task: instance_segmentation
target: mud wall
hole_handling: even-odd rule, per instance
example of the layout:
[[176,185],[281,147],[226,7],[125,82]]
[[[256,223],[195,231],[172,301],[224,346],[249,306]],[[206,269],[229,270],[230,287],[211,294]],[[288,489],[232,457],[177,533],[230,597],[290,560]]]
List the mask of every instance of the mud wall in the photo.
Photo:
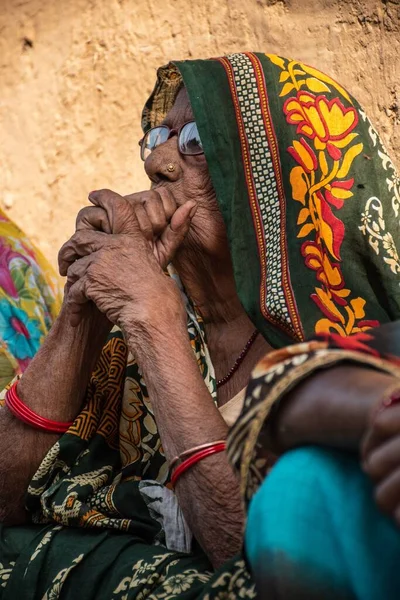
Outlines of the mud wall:
[[125,194],[148,186],[136,145],[140,135],[139,117],[142,105],[153,85],[156,67],[174,58],[204,57],[245,50],[268,51],[298,58],[326,71],[342,82],[362,102],[400,165],[400,0],[157,0],[0,0],[0,203],[55,263],[58,249],[73,230],[75,216],[91,189],[107,186]]

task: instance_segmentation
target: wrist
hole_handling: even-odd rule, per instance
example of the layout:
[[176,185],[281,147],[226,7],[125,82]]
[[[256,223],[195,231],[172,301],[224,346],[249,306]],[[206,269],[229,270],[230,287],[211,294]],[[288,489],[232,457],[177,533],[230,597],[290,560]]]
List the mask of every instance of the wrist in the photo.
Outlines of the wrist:
[[182,334],[187,338],[187,313],[179,290],[173,285],[159,290],[157,296],[153,295],[148,302],[139,307],[137,305],[127,306],[121,315],[119,325],[123,331],[128,344],[131,350],[140,351],[141,348],[158,345],[163,340],[167,340],[172,337],[173,338]]
[[72,421],[80,411],[89,379],[110,329],[110,324],[93,304],[91,305],[86,318],[76,327],[70,325],[68,304],[64,302],[61,312],[48,334],[45,341],[29,365],[18,384],[18,395],[23,403],[45,418],[61,421]]

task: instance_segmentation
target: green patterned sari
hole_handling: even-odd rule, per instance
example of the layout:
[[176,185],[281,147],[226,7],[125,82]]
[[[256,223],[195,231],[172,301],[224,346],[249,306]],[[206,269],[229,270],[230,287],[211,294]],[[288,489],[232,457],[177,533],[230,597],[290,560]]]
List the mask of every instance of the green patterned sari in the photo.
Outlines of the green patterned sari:
[[[400,192],[396,171],[369,120],[354,99],[331,78],[304,64],[271,55],[244,53],[213,60],[177,62],[159,70],[156,87],[143,112],[143,130],[160,123],[173,104],[182,81],[187,88],[230,243],[238,294],[247,313],[272,346],[278,349],[316,334],[343,336],[362,334],[371,327],[400,317],[399,277],[400,261],[398,256]],[[26,504],[32,518],[32,525],[0,529],[0,597],[4,600],[43,598],[125,600],[180,598],[255,598],[255,588],[241,555],[215,572],[191,535],[169,484],[170,476],[145,384],[120,332],[114,331],[108,340],[88,387],[85,408],[68,431],[49,452],[29,485]],[[246,407],[231,437],[230,454],[241,478],[243,496],[250,497],[267,472],[267,461],[257,462],[257,435],[249,448],[246,443],[253,417],[267,416],[256,388],[246,401]],[[214,374],[201,322],[188,301],[188,332],[200,369],[211,394],[216,398]]]

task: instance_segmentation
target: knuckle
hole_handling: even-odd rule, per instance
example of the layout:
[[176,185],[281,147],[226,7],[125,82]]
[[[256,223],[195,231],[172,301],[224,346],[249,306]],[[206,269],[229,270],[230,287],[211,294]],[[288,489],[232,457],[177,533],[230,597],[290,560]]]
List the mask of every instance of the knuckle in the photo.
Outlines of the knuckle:
[[70,245],[76,246],[75,245],[80,243],[85,240],[88,234],[85,230],[77,230],[71,237],[69,241]]
[[135,210],[143,205],[143,202],[141,198],[129,198],[125,197],[125,201],[130,210]]
[[89,241],[87,245],[88,250],[89,254],[92,254],[96,252],[98,248],[97,249],[97,244],[93,241]]
[[73,250],[73,246],[71,239],[62,246],[58,253],[58,262],[59,268],[63,267],[65,263],[69,262],[69,258],[71,254],[72,248]]
[[89,207],[84,207],[79,210],[79,211],[76,218],[76,226],[86,218]]
[[65,252],[65,248],[69,242],[65,242],[61,247],[58,253],[58,262],[62,261]]
[[76,278],[76,262],[75,262],[68,267],[66,275],[67,275],[68,280],[75,280]]
[[115,196],[116,196],[115,192],[107,188],[99,189],[96,193],[96,197],[102,206],[106,207],[111,203],[113,202]]
[[158,206],[161,204],[161,200],[159,194],[154,191],[150,190],[145,200],[146,205],[154,206]]
[[76,285],[74,282],[70,287],[66,301],[68,307],[76,303]]

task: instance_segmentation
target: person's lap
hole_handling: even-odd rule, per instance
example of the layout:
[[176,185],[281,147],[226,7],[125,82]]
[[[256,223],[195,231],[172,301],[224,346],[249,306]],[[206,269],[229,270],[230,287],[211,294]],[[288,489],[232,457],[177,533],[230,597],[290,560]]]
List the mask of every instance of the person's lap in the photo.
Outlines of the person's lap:
[[310,447],[291,451],[281,458],[251,501],[248,517],[245,540],[246,555],[259,588],[260,597],[270,600],[277,598],[294,600],[319,598],[341,600],[353,598],[364,600],[394,600],[400,598],[400,533],[392,520],[380,512],[373,499],[372,484],[362,472],[356,455]]
[[161,546],[147,544],[133,534],[104,529],[83,529],[53,525],[35,525],[7,527],[0,525],[0,596],[3,600],[47,598],[62,598],[67,600],[86,599],[117,599],[153,596],[163,598],[172,593],[188,592],[188,598],[196,598],[211,576],[209,563],[204,557],[172,552]]
[[[328,451],[310,447],[289,452],[281,458],[250,503],[245,539],[245,548],[248,561],[259,588],[260,598],[299,600],[325,599],[395,600],[400,597],[400,534],[394,522],[379,511],[373,500],[372,484],[360,469],[357,456],[335,451]],[[106,530],[63,527],[54,524],[13,527],[0,526],[0,597],[4,600],[22,596],[26,600],[62,592],[62,597],[75,600],[77,592],[84,598],[119,598],[139,595],[162,594],[171,586],[182,586],[182,594],[188,582],[190,598],[197,597],[210,576],[207,561],[197,557],[170,552],[163,547],[147,544],[131,533]]]

